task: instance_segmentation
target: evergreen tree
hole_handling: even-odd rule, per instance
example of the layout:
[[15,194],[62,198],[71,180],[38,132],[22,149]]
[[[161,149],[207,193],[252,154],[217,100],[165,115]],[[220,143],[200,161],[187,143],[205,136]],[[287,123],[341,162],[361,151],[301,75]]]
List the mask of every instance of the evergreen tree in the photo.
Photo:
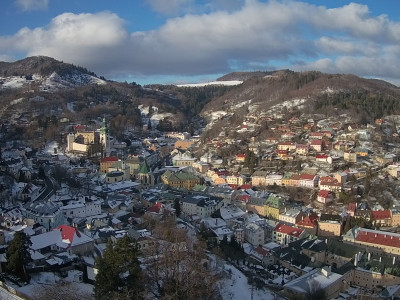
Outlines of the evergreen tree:
[[21,232],[16,232],[12,241],[9,243],[6,254],[7,260],[7,270],[16,275],[25,281],[29,281],[29,276],[26,270],[26,265],[31,261],[31,257],[29,251],[29,245],[31,244],[30,239],[25,233]]
[[176,216],[179,217],[181,213],[181,208],[180,204],[179,199],[175,199],[174,202],[174,207]]
[[43,166],[40,166],[38,171],[38,175],[39,179],[45,179],[46,177],[46,176]]
[[137,249],[133,240],[129,236],[125,236],[122,238],[118,239],[114,245],[111,240],[109,240],[103,255],[97,262],[98,272],[95,283],[95,295],[96,299],[107,299],[118,298],[122,296],[126,299],[141,299],[141,286],[140,282],[141,274],[139,263],[137,256]]

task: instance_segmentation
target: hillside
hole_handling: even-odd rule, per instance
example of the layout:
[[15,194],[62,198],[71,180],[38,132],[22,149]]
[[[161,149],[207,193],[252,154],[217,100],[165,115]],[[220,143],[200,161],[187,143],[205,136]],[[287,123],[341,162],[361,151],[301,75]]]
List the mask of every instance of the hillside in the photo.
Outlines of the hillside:
[[328,117],[340,114],[346,114],[355,122],[368,123],[385,116],[400,113],[400,89],[392,84],[379,80],[361,78],[353,75],[337,74],[325,74],[318,72],[307,72],[301,73],[284,70],[285,71],[265,72],[246,73],[233,73],[226,75],[221,79],[239,80],[237,79],[249,78],[241,85],[236,87],[223,96],[212,100],[202,110],[201,115],[207,120],[210,137],[215,136],[219,131],[213,127],[233,128],[243,123],[249,114],[270,116],[272,117],[283,114],[288,118],[292,116],[307,118],[315,114],[321,114]]
[[[119,139],[123,139],[123,133],[126,128],[133,128],[140,134],[143,126],[150,122],[161,130],[187,130],[189,123],[192,123],[191,130],[196,130],[200,124],[196,118],[204,105],[214,97],[223,95],[230,87],[214,86],[200,88],[181,88],[174,86],[155,85],[143,87],[133,82],[129,84],[107,80],[82,67],[58,61],[50,57],[37,56],[10,63],[6,62],[0,62],[0,116],[5,124],[14,124],[14,130],[6,133],[8,138],[22,138],[39,144],[46,139],[53,139],[58,132],[66,133],[68,124],[91,124],[96,127],[102,118],[106,117],[110,123],[111,133]],[[150,110],[152,115],[147,115]]]
[[[143,87],[133,82],[129,84],[111,81],[97,75],[84,68],[61,62],[49,57],[37,56],[10,63],[0,61],[0,116],[4,123],[15,124],[13,131],[6,134],[11,138],[23,138],[39,144],[44,140],[54,138],[59,132],[66,133],[68,124],[76,123],[99,125],[99,121],[105,116],[109,121],[112,134],[121,140],[126,128],[135,128],[139,134],[143,126],[150,122],[161,130],[188,130],[194,133],[205,125],[207,137],[215,137],[221,133],[221,127],[229,135],[236,135],[238,126],[253,116],[273,117],[282,116],[287,119],[293,116],[305,120],[315,114],[330,116],[345,114],[355,122],[367,123],[387,115],[400,114],[400,89],[392,84],[379,80],[361,78],[353,75],[337,74],[325,74],[318,72],[306,72],[302,73],[285,70],[265,72],[234,72],[221,77],[217,81],[243,81],[242,84],[229,86],[223,85],[206,85],[195,87],[180,87],[173,85],[151,85]],[[251,135],[264,136],[268,134],[268,126],[260,123],[258,130]]]

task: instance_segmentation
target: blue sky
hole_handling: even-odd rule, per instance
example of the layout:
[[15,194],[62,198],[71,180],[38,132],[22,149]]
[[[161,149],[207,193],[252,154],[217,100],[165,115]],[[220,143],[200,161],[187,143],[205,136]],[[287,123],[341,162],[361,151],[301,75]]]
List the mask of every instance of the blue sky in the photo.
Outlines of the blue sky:
[[270,70],[288,68],[296,71],[317,70],[329,73],[350,73],[370,78],[379,78],[400,85],[400,0],[368,0],[364,1],[324,0],[281,0],[112,0],[2,0],[0,14],[0,61],[12,61],[35,55],[46,55],[62,61],[85,67],[99,75],[114,80],[141,83],[187,83],[213,80],[222,75],[234,71]]

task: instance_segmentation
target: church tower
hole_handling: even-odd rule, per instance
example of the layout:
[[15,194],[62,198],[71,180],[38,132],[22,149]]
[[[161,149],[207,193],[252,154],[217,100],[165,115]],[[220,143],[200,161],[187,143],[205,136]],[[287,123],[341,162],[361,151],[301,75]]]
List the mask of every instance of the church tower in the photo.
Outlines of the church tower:
[[109,133],[109,132],[105,117],[104,119],[103,117],[103,123],[101,128],[100,129],[100,142],[102,145],[104,149],[104,156],[106,157],[110,155],[111,149]]
[[146,188],[150,186],[154,185],[154,176],[150,173],[149,168],[145,159],[142,164],[140,166],[138,173],[138,179],[140,182],[143,188]]

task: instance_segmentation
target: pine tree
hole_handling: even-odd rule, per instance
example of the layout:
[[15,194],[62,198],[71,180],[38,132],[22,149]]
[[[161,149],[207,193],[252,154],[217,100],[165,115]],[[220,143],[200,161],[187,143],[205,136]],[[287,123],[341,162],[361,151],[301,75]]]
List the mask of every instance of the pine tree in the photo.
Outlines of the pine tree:
[[174,204],[175,213],[177,217],[179,217],[181,213],[181,208],[180,204],[179,199],[175,199]]
[[128,299],[140,299],[141,292],[140,283],[141,273],[138,259],[137,258],[137,250],[133,240],[129,236],[125,236],[117,241],[114,245],[110,239],[108,242],[102,258],[98,259],[97,264],[98,272],[95,283],[95,295],[96,299],[110,299],[117,298],[122,296]]
[[31,261],[31,257],[29,251],[29,245],[31,244],[30,239],[25,233],[21,232],[16,232],[12,241],[9,243],[6,254],[7,260],[7,270],[16,275],[25,281],[29,281],[29,276],[26,270],[26,265]]

